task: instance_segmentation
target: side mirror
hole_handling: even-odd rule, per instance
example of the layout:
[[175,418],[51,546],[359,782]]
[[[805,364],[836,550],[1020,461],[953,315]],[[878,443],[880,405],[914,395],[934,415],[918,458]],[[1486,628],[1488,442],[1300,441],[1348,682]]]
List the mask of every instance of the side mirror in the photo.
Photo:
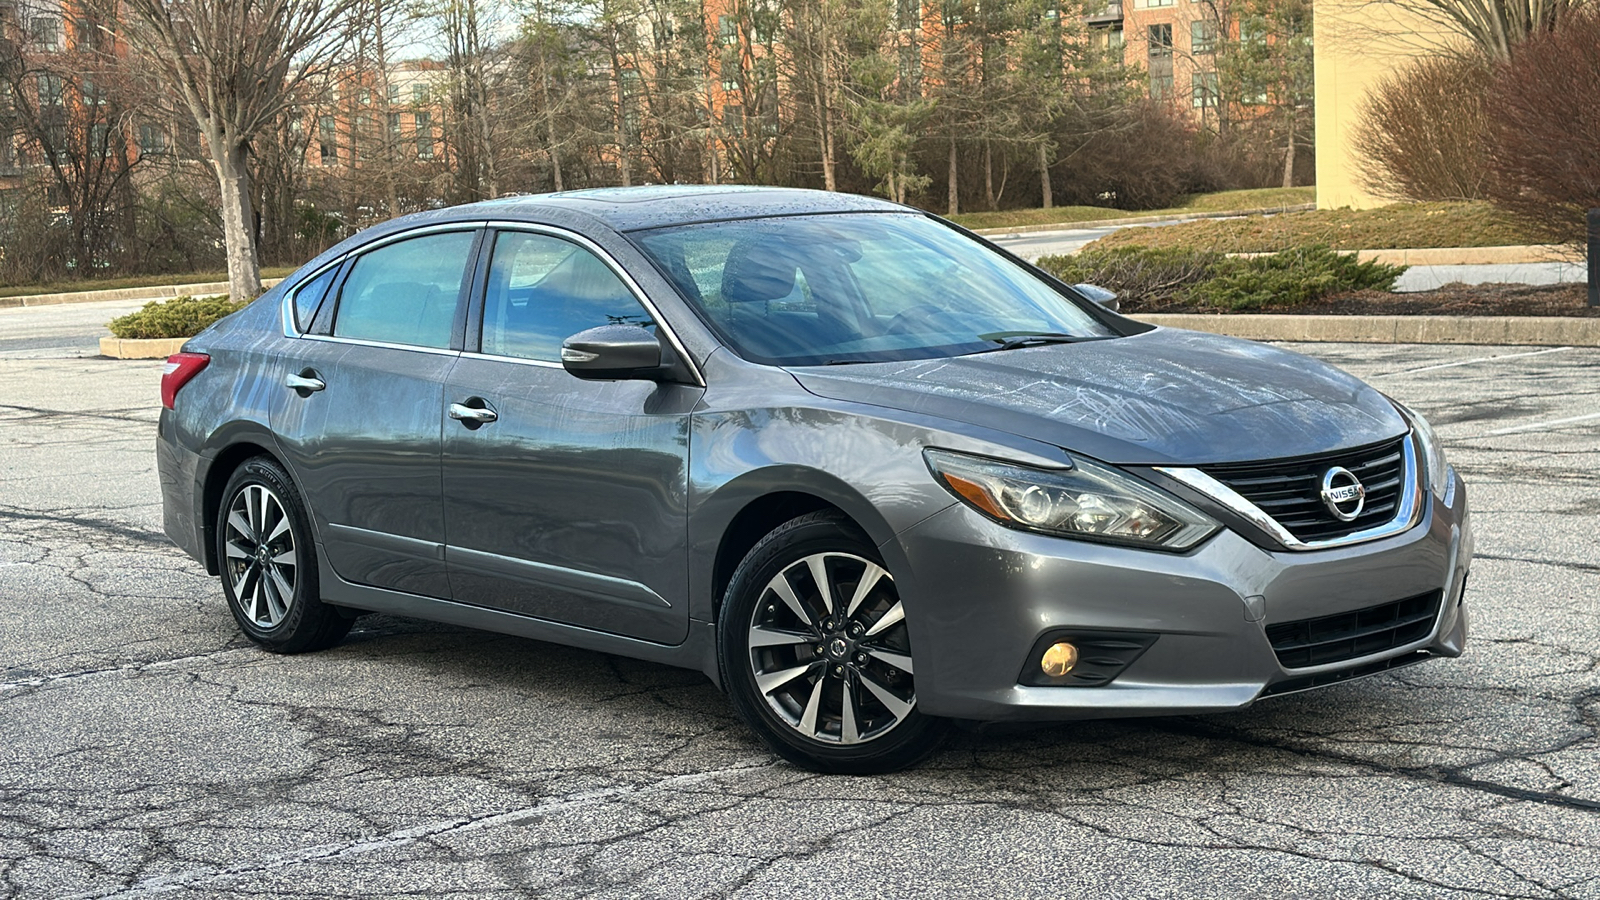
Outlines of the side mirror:
[[563,343],[561,353],[563,367],[575,377],[593,380],[655,379],[663,374],[661,345],[656,335],[642,327],[631,325],[607,325],[585,330],[569,337]]
[[1118,295],[1114,292],[1102,287],[1091,284],[1077,284],[1073,286],[1078,292],[1094,302],[1114,312],[1119,311]]

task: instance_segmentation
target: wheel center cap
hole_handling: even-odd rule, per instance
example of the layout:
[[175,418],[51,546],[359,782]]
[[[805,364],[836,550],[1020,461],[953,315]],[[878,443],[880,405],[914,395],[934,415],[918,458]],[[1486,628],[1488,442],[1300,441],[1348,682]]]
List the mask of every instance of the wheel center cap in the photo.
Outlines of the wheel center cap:
[[848,654],[849,649],[848,644],[843,638],[835,637],[828,645],[828,651],[831,657],[835,659],[844,659]]

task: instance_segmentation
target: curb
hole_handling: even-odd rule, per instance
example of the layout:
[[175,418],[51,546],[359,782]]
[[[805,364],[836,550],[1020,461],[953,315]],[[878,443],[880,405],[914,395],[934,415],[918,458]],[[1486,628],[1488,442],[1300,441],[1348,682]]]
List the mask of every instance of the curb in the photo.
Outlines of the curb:
[[102,337],[99,341],[100,355],[120,359],[163,359],[179,351],[190,338],[142,339],[121,339],[114,337]]
[[1138,216],[1109,219],[1085,220],[1059,223],[978,229],[970,229],[976,234],[983,236],[1003,236],[1055,231],[1085,229],[1108,226],[1132,225],[1159,222],[1176,222],[1220,218],[1229,218],[1256,215],[1265,215],[1316,210],[1316,205],[1312,203],[1286,206],[1227,211],[1187,213],[1178,215]]
[[1600,318],[1516,316],[1382,316],[1235,314],[1151,314],[1135,316],[1138,320],[1165,327],[1182,328],[1257,340],[1316,342],[1452,344],[1573,346],[1600,347]]
[[[229,293],[229,285],[226,281],[175,285],[169,285],[4,297],[0,297],[0,308],[32,307],[37,306],[127,300],[162,300],[184,295],[205,296]],[[281,282],[281,278],[262,279],[263,290],[270,288]]]

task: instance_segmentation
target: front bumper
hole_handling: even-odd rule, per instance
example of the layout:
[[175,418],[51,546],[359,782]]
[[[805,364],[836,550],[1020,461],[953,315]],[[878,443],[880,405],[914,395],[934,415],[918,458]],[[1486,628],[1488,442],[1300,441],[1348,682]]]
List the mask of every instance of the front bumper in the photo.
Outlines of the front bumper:
[[[1425,514],[1418,526],[1383,540],[1314,552],[1271,552],[1227,530],[1184,556],[1054,538],[1003,528],[958,503],[896,536],[894,551],[905,558],[896,582],[906,606],[915,656],[918,707],[931,715],[990,721],[1182,714],[1240,709],[1266,694],[1299,690],[1386,670],[1435,656],[1459,656],[1466,640],[1467,616],[1461,597],[1473,550],[1465,489],[1457,475],[1452,507],[1429,495]],[[1438,610],[1424,636],[1406,644],[1322,665],[1288,668],[1281,664],[1266,631],[1276,624],[1331,616],[1440,591]],[[1055,630],[1154,635],[1154,643],[1108,683],[1098,686],[1032,686],[1020,681],[1040,638]]]

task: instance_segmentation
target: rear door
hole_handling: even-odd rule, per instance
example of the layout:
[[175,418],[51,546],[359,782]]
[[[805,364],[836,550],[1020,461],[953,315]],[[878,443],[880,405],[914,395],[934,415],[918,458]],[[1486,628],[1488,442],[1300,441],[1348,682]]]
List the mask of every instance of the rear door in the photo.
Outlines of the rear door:
[[473,227],[452,226],[405,234],[354,256],[332,294],[322,302],[315,325],[285,357],[276,384],[272,423],[288,463],[306,496],[329,564],[346,581],[440,598],[450,596],[443,554],[445,536],[440,484],[440,423],[443,411],[443,386],[459,352],[471,271],[481,231]]
[[578,237],[551,232],[506,230],[493,236],[486,280],[486,301],[472,321],[478,325],[445,388],[444,403],[482,411],[485,420],[444,418],[443,485],[450,579],[455,600],[665,644],[681,643],[688,629],[686,511],[689,412],[702,393],[698,387],[642,381],[583,381],[567,373],[559,362],[561,341],[579,331],[606,324],[639,324],[660,332],[657,317],[608,259]]

